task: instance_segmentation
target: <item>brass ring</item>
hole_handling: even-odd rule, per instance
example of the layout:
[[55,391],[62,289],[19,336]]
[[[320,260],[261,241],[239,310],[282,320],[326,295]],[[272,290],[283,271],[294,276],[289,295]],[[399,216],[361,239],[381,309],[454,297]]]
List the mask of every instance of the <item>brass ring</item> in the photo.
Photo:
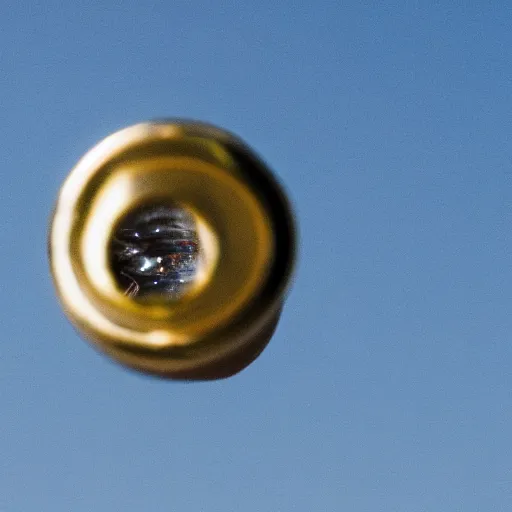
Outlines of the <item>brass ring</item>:
[[[269,341],[275,327],[292,270],[295,251],[294,222],[288,202],[283,192],[262,161],[239,139],[220,129],[204,123],[163,121],[139,124],[122,130],[104,139],[81,159],[67,178],[60,191],[52,220],[49,243],[51,269],[58,295],[66,313],[75,326],[103,351],[130,367],[162,376],[190,379],[223,377],[237,372],[251,362]],[[202,264],[190,291],[175,301],[137,301],[124,293],[113,275],[109,250],[115,228],[128,214],[156,201],[173,203],[190,212],[194,219],[200,241]]]

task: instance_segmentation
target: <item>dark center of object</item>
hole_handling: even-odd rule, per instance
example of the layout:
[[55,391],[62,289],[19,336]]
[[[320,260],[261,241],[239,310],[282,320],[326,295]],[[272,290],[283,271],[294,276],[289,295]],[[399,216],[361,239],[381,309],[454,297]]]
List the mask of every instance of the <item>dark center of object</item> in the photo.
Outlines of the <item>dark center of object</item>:
[[152,296],[166,300],[177,300],[185,294],[195,279],[199,262],[200,246],[193,214],[178,206],[154,205],[142,207],[128,214],[118,225],[111,242],[110,260],[112,269],[117,282],[127,296],[134,298],[145,298]]

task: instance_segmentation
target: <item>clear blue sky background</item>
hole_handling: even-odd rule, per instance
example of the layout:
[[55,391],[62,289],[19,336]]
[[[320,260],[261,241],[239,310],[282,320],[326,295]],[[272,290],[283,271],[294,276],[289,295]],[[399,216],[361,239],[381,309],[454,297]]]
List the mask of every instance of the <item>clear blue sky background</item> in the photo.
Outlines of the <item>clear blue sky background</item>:
[[[321,512],[325,511],[402,512],[510,511],[512,507],[511,237],[512,205],[512,5],[508,2],[392,2],[191,1],[45,2],[0,3],[1,325],[0,362],[0,512],[178,511],[183,512]],[[114,130],[139,121],[168,115],[206,120],[238,133],[270,163],[288,190],[296,208],[302,236],[300,266],[278,332],[264,354],[243,373],[226,381],[196,384],[165,382],[129,372],[101,357],[74,333],[56,302],[48,272],[45,243],[48,219],[59,185],[85,150]]]

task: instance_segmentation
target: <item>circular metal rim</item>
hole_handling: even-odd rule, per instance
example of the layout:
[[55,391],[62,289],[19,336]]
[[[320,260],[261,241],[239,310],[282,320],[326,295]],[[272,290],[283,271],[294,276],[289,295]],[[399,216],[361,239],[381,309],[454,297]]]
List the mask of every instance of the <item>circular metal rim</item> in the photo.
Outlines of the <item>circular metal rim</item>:
[[[130,366],[158,374],[166,374],[195,372],[200,365],[211,364],[243,349],[249,338],[257,336],[257,332],[277,315],[293,269],[295,258],[294,220],[287,200],[279,185],[266,166],[247,145],[230,133],[213,126],[202,123],[164,120],[156,122],[142,123],[117,132],[106,138],[84,156],[77,166],[83,168],[98,166],[109,153],[126,150],[126,136],[136,134],[141,139],[164,133],[168,136],[189,136],[215,140],[236,160],[242,177],[263,206],[270,222],[274,245],[273,255],[266,278],[248,304],[225,325],[213,330],[192,344],[178,344],[158,343],[157,338],[153,344],[135,343],[128,346],[117,339],[107,339],[89,323],[78,321],[63,292],[63,283],[59,281],[55,260],[54,243],[58,230],[55,225],[63,193],[55,210],[50,239],[50,259],[55,282],[63,306],[73,323],[99,346],[104,351]],[[84,178],[75,172],[75,179]],[[63,188],[69,183],[70,177]]]

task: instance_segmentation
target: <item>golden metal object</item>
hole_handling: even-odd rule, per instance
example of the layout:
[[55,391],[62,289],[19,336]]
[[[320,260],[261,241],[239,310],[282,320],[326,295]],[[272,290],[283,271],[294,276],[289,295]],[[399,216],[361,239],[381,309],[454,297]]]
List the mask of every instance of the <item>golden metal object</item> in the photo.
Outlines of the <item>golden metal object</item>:
[[[233,375],[254,360],[268,343],[276,327],[291,274],[295,251],[295,229],[289,205],[279,186],[261,160],[239,139],[218,128],[203,123],[168,121],[138,124],[120,131],[103,140],[80,160],[62,186],[53,216],[49,240],[51,270],[59,298],[70,321],[101,350],[127,366],[157,375],[180,379],[213,379]],[[132,230],[128,220],[140,211],[159,211],[168,205],[161,225],[146,214],[148,225],[144,236],[140,221]],[[142,285],[152,292],[152,286],[167,291],[147,298],[134,295]],[[182,230],[181,240],[175,233],[178,213],[180,219],[193,218]],[[113,269],[112,246],[120,247],[116,256],[121,263],[118,275]],[[119,278],[134,281],[126,290],[120,283]],[[167,238],[159,232],[162,225],[167,231]],[[124,240],[117,239],[120,228]]]

